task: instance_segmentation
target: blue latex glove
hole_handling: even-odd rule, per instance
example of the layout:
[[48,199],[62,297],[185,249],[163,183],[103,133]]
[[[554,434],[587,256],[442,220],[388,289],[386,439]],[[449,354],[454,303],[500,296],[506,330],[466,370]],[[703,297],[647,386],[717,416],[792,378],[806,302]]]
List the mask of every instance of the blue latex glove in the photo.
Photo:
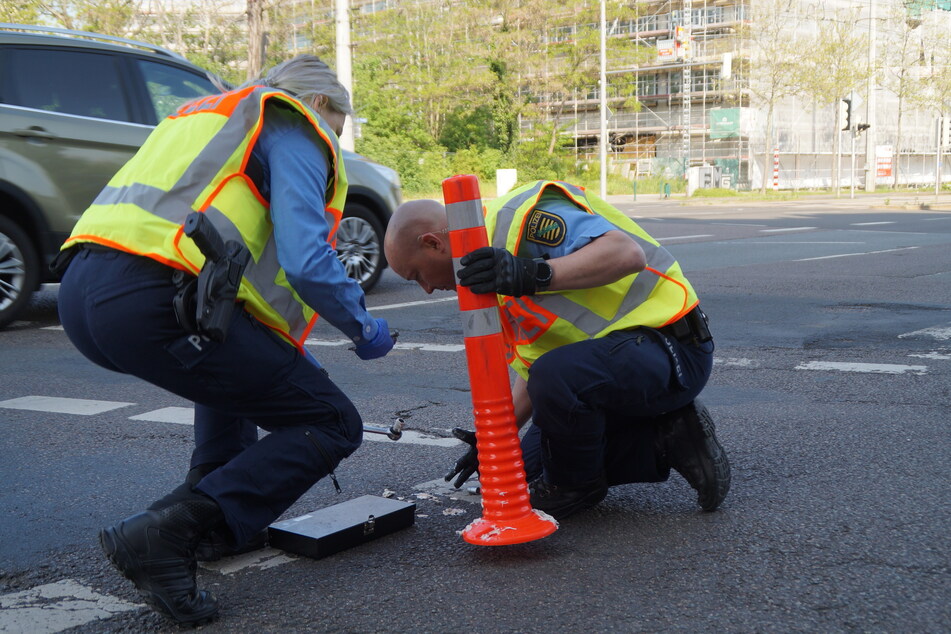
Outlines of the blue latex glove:
[[386,320],[381,318],[376,319],[378,327],[377,332],[372,340],[359,344],[355,347],[355,351],[359,358],[363,360],[369,360],[379,358],[385,356],[393,347],[395,343],[394,339],[391,335]]

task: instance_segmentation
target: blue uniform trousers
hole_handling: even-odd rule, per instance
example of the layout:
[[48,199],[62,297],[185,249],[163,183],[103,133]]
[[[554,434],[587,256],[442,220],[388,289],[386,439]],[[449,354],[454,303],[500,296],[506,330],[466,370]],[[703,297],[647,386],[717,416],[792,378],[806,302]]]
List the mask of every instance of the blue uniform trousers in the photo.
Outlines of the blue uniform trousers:
[[[69,338],[82,354],[102,367],[135,376],[195,403],[195,447],[190,466],[219,466],[200,481],[196,488],[218,501],[237,546],[269,525],[314,484],[356,450],[362,439],[362,421],[353,404],[318,366],[239,307],[234,311],[227,339],[219,344],[185,332],[176,321],[171,304],[177,289],[172,280],[173,269],[147,258],[118,252],[83,249],[73,259],[62,280],[58,302],[61,321]],[[258,440],[257,427],[270,432]]]
[[527,385],[533,408],[532,425],[521,440],[527,478],[531,480],[543,474],[548,483],[565,486],[585,484],[605,475],[609,485],[637,482],[659,482],[668,479],[669,468],[657,460],[655,447],[656,417],[686,405],[694,400],[706,384],[712,369],[713,341],[702,344],[684,343],[652,329],[640,328],[610,333],[605,337],[569,344],[545,353],[531,366]]

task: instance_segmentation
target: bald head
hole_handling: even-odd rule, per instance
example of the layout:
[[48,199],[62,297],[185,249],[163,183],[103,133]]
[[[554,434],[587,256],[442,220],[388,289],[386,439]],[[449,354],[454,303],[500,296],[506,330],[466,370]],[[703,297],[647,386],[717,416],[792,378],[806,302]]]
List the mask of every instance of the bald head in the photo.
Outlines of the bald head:
[[422,199],[407,202],[398,207],[389,221],[384,242],[385,257],[392,270],[405,279],[417,281],[428,293],[435,289],[451,290],[455,288],[449,244],[447,219],[444,206],[436,200]]

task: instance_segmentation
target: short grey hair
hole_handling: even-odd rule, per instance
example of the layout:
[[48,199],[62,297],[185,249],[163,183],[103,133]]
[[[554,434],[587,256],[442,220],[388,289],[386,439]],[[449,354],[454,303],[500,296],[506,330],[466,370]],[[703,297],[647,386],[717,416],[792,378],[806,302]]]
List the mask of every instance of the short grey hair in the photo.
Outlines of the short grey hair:
[[283,90],[304,102],[318,95],[327,97],[330,106],[335,110],[346,115],[352,115],[353,111],[348,90],[338,81],[335,71],[324,62],[314,55],[302,54],[278,64],[265,73],[264,77],[246,82],[241,86],[262,85]]

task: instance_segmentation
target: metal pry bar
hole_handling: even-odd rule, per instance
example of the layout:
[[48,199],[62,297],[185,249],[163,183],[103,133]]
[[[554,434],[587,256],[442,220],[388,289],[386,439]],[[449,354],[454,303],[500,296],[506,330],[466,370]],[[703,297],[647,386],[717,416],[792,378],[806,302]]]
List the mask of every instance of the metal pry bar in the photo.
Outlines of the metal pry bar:
[[400,439],[405,421],[401,418],[397,418],[395,422],[389,428],[377,426],[365,425],[362,427],[364,432],[374,433],[388,436],[392,440],[396,441]]

